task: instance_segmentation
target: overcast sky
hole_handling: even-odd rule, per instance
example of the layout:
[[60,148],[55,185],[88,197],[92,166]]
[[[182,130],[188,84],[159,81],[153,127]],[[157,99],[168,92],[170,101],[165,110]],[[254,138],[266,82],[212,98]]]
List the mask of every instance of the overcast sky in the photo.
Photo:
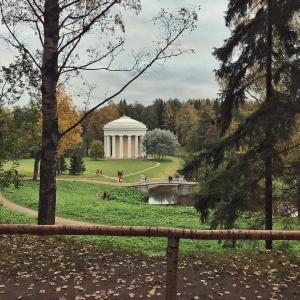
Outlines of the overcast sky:
[[[161,7],[171,8],[171,10],[184,4],[199,4],[201,7],[198,17],[197,27],[195,31],[183,37],[181,44],[187,48],[193,48],[196,54],[186,54],[172,58],[163,65],[155,65],[148,72],[131,85],[120,95],[115,98],[113,102],[117,103],[122,99],[126,99],[127,103],[133,103],[136,101],[145,105],[150,105],[157,97],[165,100],[177,98],[181,101],[187,101],[188,99],[217,98],[218,86],[216,82],[213,70],[218,68],[218,63],[212,55],[213,48],[222,46],[224,39],[228,38],[229,32],[224,23],[224,13],[227,7],[228,0],[141,0],[142,6],[142,12],[137,16],[129,14],[125,21],[126,31],[127,48],[131,46],[135,48],[141,48],[147,45],[156,38],[150,19],[157,14]],[[117,91],[123,83],[130,79],[130,74],[118,74],[90,73],[87,77],[90,82],[97,85],[90,100],[92,106]],[[75,101],[79,104],[81,100],[75,96],[76,92],[74,90],[74,95]]]
[[[150,105],[157,97],[165,100],[177,98],[181,101],[186,101],[190,99],[217,98],[218,86],[216,82],[213,70],[218,68],[218,63],[212,55],[213,48],[222,46],[224,39],[228,38],[229,32],[224,23],[224,12],[226,11],[228,0],[141,0],[142,8],[142,12],[137,16],[130,12],[126,12],[125,19],[125,28],[126,46],[128,60],[130,60],[131,49],[140,49],[144,47],[150,46],[152,41],[156,39],[158,34],[150,20],[154,16],[159,12],[162,7],[168,8],[172,11],[176,8],[185,5],[191,5],[196,4],[202,6],[198,16],[197,28],[190,34],[185,35],[180,42],[186,48],[191,48],[196,52],[193,54],[184,54],[180,56],[172,58],[162,65],[155,65],[144,75],[131,85],[120,95],[115,98],[113,102],[117,103],[122,99],[126,99],[127,103],[133,103],[136,101],[145,105]],[[123,84],[130,80],[131,75],[127,73],[103,72],[97,72],[92,71],[83,73],[85,77],[95,88],[90,98],[90,108],[118,91]],[[76,84],[67,88],[67,92],[72,95],[74,101],[79,108],[83,108],[82,102],[86,99],[79,95],[82,85],[75,83]],[[8,60],[9,52],[4,48],[0,48],[3,63]],[[127,56],[123,56],[125,63]],[[4,28],[0,27],[0,33]],[[30,35],[28,40],[34,36]]]

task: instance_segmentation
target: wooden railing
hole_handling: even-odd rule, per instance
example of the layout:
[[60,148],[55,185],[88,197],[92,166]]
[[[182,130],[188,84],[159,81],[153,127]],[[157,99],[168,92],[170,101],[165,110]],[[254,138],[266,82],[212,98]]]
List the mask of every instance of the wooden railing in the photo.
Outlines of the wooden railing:
[[56,225],[33,225],[5,224],[0,226],[0,234],[6,234],[13,235],[18,234],[41,235],[97,235],[139,237],[137,236],[152,237],[166,237],[168,240],[166,254],[167,264],[165,300],[176,300],[177,296],[177,272],[178,260],[179,242],[180,238],[187,239],[222,240],[300,240],[300,231],[277,231],[255,230],[200,230],[176,228],[156,227],[140,227],[118,226],[86,226],[64,225],[60,226]]

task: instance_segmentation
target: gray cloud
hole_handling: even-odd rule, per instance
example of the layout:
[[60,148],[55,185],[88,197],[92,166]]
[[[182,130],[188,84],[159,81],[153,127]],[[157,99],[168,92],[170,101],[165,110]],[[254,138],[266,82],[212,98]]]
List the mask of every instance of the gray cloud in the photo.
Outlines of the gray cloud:
[[[136,101],[145,105],[149,105],[157,98],[161,98],[165,100],[177,98],[181,101],[186,101],[191,98],[216,98],[217,96],[219,87],[215,80],[214,69],[218,68],[218,63],[212,55],[213,48],[222,46],[224,40],[229,36],[229,32],[224,23],[224,13],[226,10],[228,0],[203,0],[197,2],[201,7],[197,29],[193,32],[183,37],[181,44],[187,48],[193,48],[196,54],[186,54],[168,60],[163,66],[159,65],[155,65],[145,74],[132,84],[120,95],[116,97],[114,101],[117,102],[122,99],[126,99],[127,103],[132,103]],[[142,4],[143,10],[138,17],[130,13],[126,13],[126,39],[128,43],[126,50],[133,48],[137,49],[149,46],[159,33],[150,21],[151,16],[156,15],[162,5],[172,10],[183,5],[183,0],[161,0],[153,1],[141,0]],[[130,74],[112,73],[106,74],[102,73],[87,75],[98,85],[93,95],[92,102],[95,103],[116,92],[124,84],[130,79]],[[187,0],[184,5],[192,4],[195,2]]]
[[[131,62],[131,49],[138,49],[151,46],[152,41],[159,35],[159,32],[149,20],[158,13],[161,7],[169,8],[172,10],[184,5],[191,5],[195,3],[200,5],[199,20],[195,31],[183,37],[181,43],[186,48],[192,48],[196,52],[193,54],[185,54],[168,60],[163,66],[159,64],[154,65],[150,70],[131,85],[120,95],[116,97],[114,101],[117,102],[124,98],[129,104],[137,101],[145,105],[149,105],[157,98],[161,98],[165,100],[176,98],[182,101],[186,101],[191,98],[213,98],[217,97],[218,89],[213,70],[218,67],[218,63],[212,55],[213,47],[219,47],[223,44],[223,40],[229,36],[228,30],[224,24],[224,14],[228,1],[223,0],[141,0],[143,11],[137,16],[129,11],[124,13],[126,32],[125,31],[126,43],[125,48],[126,52],[120,56],[118,63],[125,65]],[[82,73],[88,82],[96,87],[91,96],[91,106],[95,105],[101,101],[106,97],[115,93],[132,78],[132,74],[124,73],[91,71]],[[78,97],[80,90],[86,87],[76,80],[73,80],[67,90],[73,97],[74,101],[78,107],[82,107],[83,96]],[[92,39],[86,38],[87,42],[82,49],[83,56],[89,43]],[[2,57],[5,57],[7,50],[1,50]]]

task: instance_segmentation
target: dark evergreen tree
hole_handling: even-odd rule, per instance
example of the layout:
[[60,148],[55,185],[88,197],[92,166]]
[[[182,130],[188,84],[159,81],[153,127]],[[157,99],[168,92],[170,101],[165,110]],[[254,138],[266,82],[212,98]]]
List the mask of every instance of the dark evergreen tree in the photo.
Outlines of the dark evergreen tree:
[[201,107],[201,100],[199,99],[190,99],[186,102],[189,103],[191,103],[194,107],[195,109],[199,111]]
[[72,175],[77,175],[83,173],[86,169],[83,161],[82,156],[74,154],[71,158],[70,160],[70,164],[69,173]]
[[171,104],[171,100],[168,100],[166,103],[164,110],[163,121],[163,126],[165,130],[168,130],[176,134],[176,118],[177,112],[173,111]]
[[63,172],[67,171],[68,170],[68,166],[65,160],[65,157],[63,156],[62,155],[59,159],[60,167],[60,171]]
[[213,101],[213,109],[216,116],[219,116],[220,112],[220,101],[217,99]]
[[128,104],[126,107],[126,113],[125,115],[129,117],[134,119],[135,114],[134,109],[132,104]]
[[169,101],[172,108],[174,112],[177,112],[181,107],[183,103],[181,102],[176,98],[175,99],[171,99],[167,100]]
[[132,110],[132,114],[131,118],[132,118],[138,121],[142,122],[142,116],[143,112],[145,109],[144,105],[135,101],[135,102],[132,107],[133,108]]
[[[279,140],[289,137],[295,114],[299,111],[299,105],[289,89],[282,87],[284,79],[288,81],[291,66],[295,64],[299,50],[296,45],[297,37],[297,30],[293,25],[300,21],[295,17],[300,8],[300,2],[289,0],[264,0],[259,2],[250,0],[241,1],[230,0],[225,17],[226,26],[232,28],[231,37],[225,41],[224,46],[214,51],[214,55],[222,63],[216,73],[222,87],[221,94],[220,126],[223,138],[218,146],[212,149],[204,155],[198,156],[186,167],[185,172],[193,173],[204,162],[212,162],[210,172],[203,173],[205,184],[202,188],[196,207],[201,213],[204,221],[211,206],[217,208],[211,227],[223,226],[229,228],[233,226],[238,214],[255,201],[264,201],[265,217],[264,222],[266,230],[272,230],[272,209],[274,186],[274,177],[280,175],[278,170],[282,170],[282,161],[278,147]],[[234,111],[246,100],[247,93],[259,95],[261,106],[236,128],[231,125]],[[272,249],[272,241],[266,241],[266,248]],[[293,71],[299,72],[299,69]]]
[[206,109],[201,113],[197,122],[193,128],[188,132],[187,140],[187,144],[188,150],[194,152],[198,152],[204,149],[205,147],[206,138],[206,134],[212,123],[215,119],[216,118],[212,111],[208,109]]
[[157,118],[158,124],[157,124],[159,129],[163,129],[163,119],[165,103],[162,99],[155,99],[155,101],[153,103],[153,107],[155,110]]
[[146,125],[148,130],[152,130],[156,128],[158,128],[158,122],[156,112],[153,106],[154,105],[150,105],[150,106],[145,107],[141,115],[141,122],[145,124]]
[[118,111],[120,116],[128,116],[128,106],[125,99],[124,100],[120,100],[119,104],[118,105]]

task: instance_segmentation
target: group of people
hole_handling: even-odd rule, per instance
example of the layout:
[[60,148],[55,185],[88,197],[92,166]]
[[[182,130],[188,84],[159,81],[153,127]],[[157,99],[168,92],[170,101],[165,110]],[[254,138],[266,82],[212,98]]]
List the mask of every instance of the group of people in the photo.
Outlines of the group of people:
[[[118,170],[117,174],[118,178],[118,181],[121,182],[122,182],[123,172],[123,171]],[[97,169],[96,171],[96,175],[99,176],[101,175],[101,177],[103,173],[103,169]],[[168,176],[168,180],[170,184],[171,183],[173,179],[172,176]],[[147,178],[148,179],[146,175],[144,178],[145,182],[147,182]]]
[[96,171],[96,175],[99,176],[101,175],[101,177],[103,173],[103,169],[99,169],[101,170],[97,169]]
[[[123,172],[123,171],[118,170],[117,174],[118,176],[118,181],[121,182],[122,182]],[[96,176],[102,176],[103,174],[103,169],[101,168],[102,169],[97,169],[96,172]]]

